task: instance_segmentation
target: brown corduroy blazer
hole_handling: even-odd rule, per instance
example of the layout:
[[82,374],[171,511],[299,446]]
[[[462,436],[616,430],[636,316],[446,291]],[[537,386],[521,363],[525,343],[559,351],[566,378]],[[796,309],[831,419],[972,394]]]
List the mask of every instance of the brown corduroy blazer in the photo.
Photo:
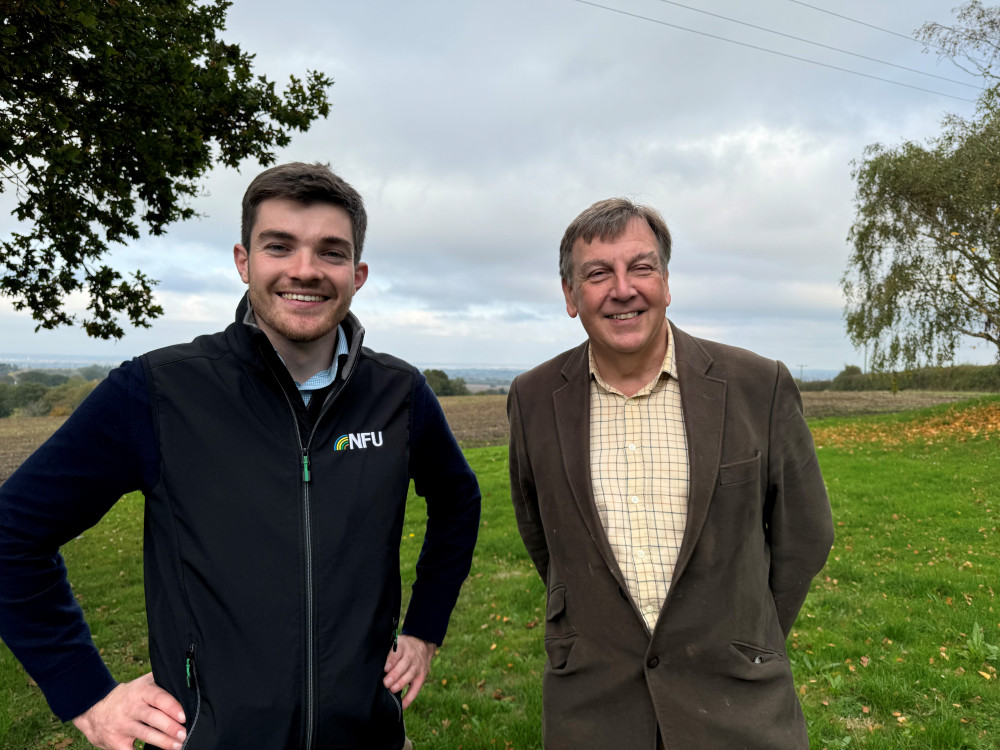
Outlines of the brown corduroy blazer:
[[625,585],[594,503],[589,460],[589,369],[586,343],[515,378],[509,394],[511,492],[519,531],[547,590],[543,692],[543,732],[547,750],[655,749],[658,727],[667,750],[806,750],[808,739],[784,644],[816,573],[824,566],[834,537],[830,507],[796,386],[785,365],[743,350],[692,337],[674,327],[677,367],[689,448],[690,486],[687,524],[670,588],[654,631],[650,634]]

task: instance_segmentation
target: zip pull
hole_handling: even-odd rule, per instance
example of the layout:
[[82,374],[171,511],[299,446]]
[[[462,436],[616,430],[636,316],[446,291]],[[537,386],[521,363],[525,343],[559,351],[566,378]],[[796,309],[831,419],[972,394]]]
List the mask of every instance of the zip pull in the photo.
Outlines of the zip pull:
[[398,638],[398,617],[394,617],[393,620],[392,650],[393,652],[397,652]]
[[186,676],[186,681],[188,689],[193,689],[195,685],[196,676],[194,659],[195,655],[195,647],[192,643],[188,648],[186,652],[185,668]]
[[309,463],[310,465],[308,450],[302,450],[302,480],[307,483],[311,481],[311,477]]

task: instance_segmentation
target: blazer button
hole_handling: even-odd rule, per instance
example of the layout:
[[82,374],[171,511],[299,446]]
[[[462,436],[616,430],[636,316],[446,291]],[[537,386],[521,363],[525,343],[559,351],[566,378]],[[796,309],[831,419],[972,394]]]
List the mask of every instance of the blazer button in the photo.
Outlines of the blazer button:
[[652,669],[657,667],[659,662],[658,658],[654,656],[655,657],[650,657],[647,661],[648,668]]
[[618,590],[620,595],[624,600],[628,601],[628,597],[626,593],[622,588],[623,587],[618,587]]

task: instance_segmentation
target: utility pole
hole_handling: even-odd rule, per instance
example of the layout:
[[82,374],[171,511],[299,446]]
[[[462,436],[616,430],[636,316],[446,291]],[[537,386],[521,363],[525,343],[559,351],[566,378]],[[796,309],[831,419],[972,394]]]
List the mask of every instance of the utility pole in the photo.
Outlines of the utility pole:
[[803,371],[805,366],[808,366],[805,364],[799,364],[800,372],[799,382],[803,382]]

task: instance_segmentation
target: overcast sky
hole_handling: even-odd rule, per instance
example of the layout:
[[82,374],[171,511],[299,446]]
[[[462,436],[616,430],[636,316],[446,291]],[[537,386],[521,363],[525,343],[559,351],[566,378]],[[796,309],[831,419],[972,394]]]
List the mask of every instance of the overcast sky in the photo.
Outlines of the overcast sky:
[[[533,366],[584,339],[580,323],[567,317],[557,272],[558,243],[567,224],[594,200],[624,194],[661,210],[674,234],[669,317],[687,332],[743,346],[798,367],[835,369],[864,360],[846,339],[839,281],[845,269],[854,195],[850,164],[869,143],[927,139],[938,133],[945,113],[972,114],[974,105],[942,94],[974,100],[977,90],[753,29],[749,24],[967,83],[979,83],[912,41],[787,0],[686,0],[692,8],[738,20],[742,25],[661,0],[600,0],[607,9],[575,0],[296,2],[239,1],[231,8],[224,38],[256,53],[256,70],[281,83],[288,75],[318,68],[334,78],[331,114],[277,155],[280,160],[326,161],[366,197],[370,229],[364,252],[371,274],[352,307],[367,329],[366,344],[423,365]],[[75,329],[35,333],[33,321],[0,298],[0,352],[82,354],[122,359],[228,325],[243,288],[231,260],[243,190],[260,168],[252,163],[211,173],[196,207],[204,218],[172,226],[168,235],[115,248],[111,261],[122,270],[139,268],[160,281],[157,295],[166,312],[150,332],[130,329],[121,343],[96,342]],[[905,35],[930,19],[949,23],[956,0],[812,0],[811,5]],[[761,51],[755,46],[937,92],[929,93]],[[989,363],[991,351],[964,349],[960,361]],[[9,214],[10,192],[0,197]]]

